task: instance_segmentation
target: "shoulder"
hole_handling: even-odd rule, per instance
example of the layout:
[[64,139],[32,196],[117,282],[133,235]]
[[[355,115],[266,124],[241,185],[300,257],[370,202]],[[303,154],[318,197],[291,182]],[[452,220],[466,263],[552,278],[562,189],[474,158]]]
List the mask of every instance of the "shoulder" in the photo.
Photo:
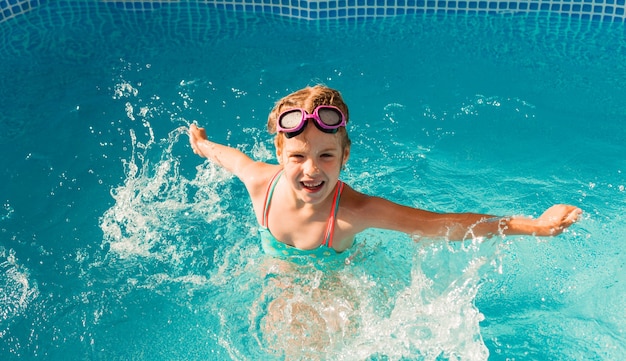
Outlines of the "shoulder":
[[365,194],[354,189],[345,182],[341,197],[339,217],[351,224],[358,232],[376,225],[376,218],[380,216],[379,214],[381,209],[379,202],[381,198],[376,197]]
[[264,193],[270,181],[282,168],[281,166],[260,162],[252,162],[243,169],[241,171],[239,177],[246,187],[251,196],[253,197],[257,194]]
[[344,206],[348,209],[355,211],[362,211],[360,212],[371,210],[379,206],[380,206],[380,202],[384,202],[386,201],[382,198],[365,194],[356,190],[346,183],[344,183],[344,188],[342,194],[342,206]]
[[420,219],[424,219],[424,211],[414,208],[402,205],[377,196],[371,196],[357,191],[345,184],[341,200],[340,217],[345,217],[344,219],[360,232],[368,228],[377,228],[388,229],[407,232],[411,230],[416,220]]

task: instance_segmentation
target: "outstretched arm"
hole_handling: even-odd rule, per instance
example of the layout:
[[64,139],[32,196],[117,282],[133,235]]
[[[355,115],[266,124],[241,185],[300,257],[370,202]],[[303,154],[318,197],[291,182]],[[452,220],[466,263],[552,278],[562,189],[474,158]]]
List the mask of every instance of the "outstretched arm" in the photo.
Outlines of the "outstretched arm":
[[255,161],[239,150],[235,148],[208,141],[205,129],[197,127],[194,123],[189,127],[189,134],[190,144],[194,153],[213,161],[233,174],[243,182],[251,198],[254,209],[258,219],[260,220],[263,209],[265,190],[270,179],[276,173],[279,166]]
[[457,215],[461,221],[455,221],[453,216],[452,223],[446,227],[450,231],[455,230],[450,235],[452,239],[465,239],[472,236],[477,237],[488,237],[499,234],[511,235],[555,236],[561,233],[572,224],[576,222],[581,213],[580,209],[570,205],[558,204],[551,207],[542,214],[539,218],[535,219],[520,216],[500,217],[488,215],[472,214],[463,214]]
[[363,198],[356,196],[360,201],[353,203],[361,217],[355,220],[356,228],[363,229],[372,227],[395,230],[419,237],[444,237],[450,240],[462,240],[474,237],[489,237],[500,234],[511,235],[521,235],[554,236],[559,234],[576,221],[581,214],[581,210],[575,206],[560,204],[552,206],[536,219],[518,216],[502,217],[492,215],[472,213],[437,213],[400,205],[381,198],[361,195]]
[[[474,237],[489,237],[500,234],[509,235],[555,236],[561,233],[578,219],[581,210],[574,206],[559,204],[551,207],[542,214],[539,218],[535,219],[520,216],[502,217],[480,214],[465,213],[455,214],[442,214],[432,218],[437,235],[446,236],[451,240],[462,240]],[[414,232],[419,235],[420,231]]]
[[204,128],[198,128],[195,124],[191,124],[189,130],[189,138],[191,147],[194,153],[198,155],[212,160],[241,179],[246,167],[254,163],[252,159],[238,149],[216,143],[209,141]]

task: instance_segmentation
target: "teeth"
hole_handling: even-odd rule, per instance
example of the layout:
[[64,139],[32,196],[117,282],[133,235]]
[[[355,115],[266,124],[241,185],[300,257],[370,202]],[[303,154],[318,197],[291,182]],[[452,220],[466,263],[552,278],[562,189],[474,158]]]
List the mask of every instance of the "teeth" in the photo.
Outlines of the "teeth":
[[305,186],[309,188],[314,188],[320,186],[322,183],[322,181],[318,181],[320,182],[314,183],[303,182],[304,186]]

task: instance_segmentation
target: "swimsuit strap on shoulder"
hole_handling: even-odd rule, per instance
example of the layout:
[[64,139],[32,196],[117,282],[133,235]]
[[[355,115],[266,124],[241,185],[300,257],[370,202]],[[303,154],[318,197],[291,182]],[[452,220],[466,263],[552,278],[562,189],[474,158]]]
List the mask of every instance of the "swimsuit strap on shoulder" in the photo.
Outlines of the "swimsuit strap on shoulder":
[[275,187],[278,182],[278,180],[282,174],[283,170],[282,169],[274,175],[271,179],[268,185],[264,202],[264,209],[261,226],[266,227],[268,226],[268,217],[270,206],[271,200]]
[[327,247],[332,248],[332,242],[334,237],[334,233],[336,221],[336,215],[339,207],[340,199],[344,184],[342,181],[338,181],[333,200],[334,205],[332,209],[327,223],[327,227],[325,239],[324,243]]

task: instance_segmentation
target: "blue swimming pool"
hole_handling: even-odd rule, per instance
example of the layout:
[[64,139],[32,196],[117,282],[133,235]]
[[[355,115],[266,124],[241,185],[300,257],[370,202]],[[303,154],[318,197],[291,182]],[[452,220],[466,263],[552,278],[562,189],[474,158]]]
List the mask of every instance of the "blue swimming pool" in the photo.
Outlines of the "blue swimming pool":
[[[626,356],[625,276],[626,134],[622,125],[626,112],[626,41],[623,19],[624,2],[392,2],[224,2],[20,1],[0,1],[0,80],[0,163],[0,359],[40,360],[254,360],[279,359],[378,360],[620,360]],[[293,90],[319,82],[339,89],[350,107],[353,154],[342,178],[356,189],[407,204],[438,211],[468,211],[536,216],[551,203],[572,203],[586,211],[581,221],[558,238],[511,237],[453,243],[424,239],[417,242],[404,235],[373,229],[362,234],[348,262],[321,267],[287,264],[262,255],[253,214],[244,187],[220,168],[192,154],[184,130],[193,120],[206,127],[213,140],[237,146],[261,161],[274,159],[272,138],[264,132],[267,114],[276,100]]]

